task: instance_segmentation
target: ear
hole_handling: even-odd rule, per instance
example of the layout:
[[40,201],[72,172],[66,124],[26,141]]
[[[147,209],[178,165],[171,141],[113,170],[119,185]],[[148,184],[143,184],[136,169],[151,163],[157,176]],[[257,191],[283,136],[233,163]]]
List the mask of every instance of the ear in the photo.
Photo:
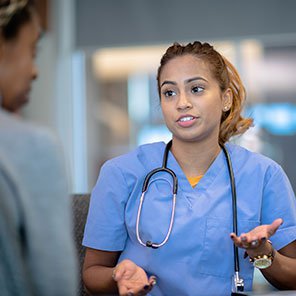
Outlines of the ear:
[[233,101],[233,94],[230,88],[228,88],[222,95],[222,111],[225,112],[229,111],[232,105]]

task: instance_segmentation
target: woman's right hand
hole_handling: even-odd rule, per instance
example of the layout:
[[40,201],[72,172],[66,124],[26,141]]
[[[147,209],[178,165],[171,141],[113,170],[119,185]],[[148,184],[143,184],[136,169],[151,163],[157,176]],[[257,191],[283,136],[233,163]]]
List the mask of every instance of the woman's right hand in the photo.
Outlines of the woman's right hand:
[[148,279],[146,272],[142,268],[138,266],[133,262],[131,260],[125,259],[116,266],[113,272],[113,278],[117,283],[118,288],[119,292],[119,295],[124,296],[140,296],[145,295],[151,291],[153,287],[156,283],[156,279],[155,276],[152,276]]

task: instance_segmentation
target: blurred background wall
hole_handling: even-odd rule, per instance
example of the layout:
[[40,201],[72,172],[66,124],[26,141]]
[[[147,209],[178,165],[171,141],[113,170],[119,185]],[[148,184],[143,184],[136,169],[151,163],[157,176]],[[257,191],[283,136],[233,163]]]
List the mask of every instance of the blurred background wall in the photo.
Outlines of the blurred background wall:
[[234,140],[251,149],[270,156],[282,165],[296,190],[296,171],[294,165],[296,122],[296,23],[295,18],[296,0],[251,0],[247,1],[237,0],[184,0],[180,1],[164,0],[46,0],[47,27],[40,44],[38,59],[40,76],[35,85],[30,103],[23,111],[25,117],[54,129],[59,135],[64,146],[73,192],[89,192],[94,185],[101,165],[108,158],[127,152],[139,144],[156,140],[166,140],[170,137],[163,125],[156,89],[155,76],[160,58],[166,47],[175,41],[183,43],[198,40],[211,42],[238,67],[248,91],[246,115],[255,117],[255,127],[243,137]]
[[115,0],[76,0],[77,12],[77,37],[76,42],[78,47],[88,47],[149,44],[170,42],[177,40],[213,39],[217,40],[242,38],[267,35],[295,33],[295,0],[263,0],[259,1],[253,0],[246,1],[238,0],[185,0],[181,1],[173,0],[127,0],[123,1]]

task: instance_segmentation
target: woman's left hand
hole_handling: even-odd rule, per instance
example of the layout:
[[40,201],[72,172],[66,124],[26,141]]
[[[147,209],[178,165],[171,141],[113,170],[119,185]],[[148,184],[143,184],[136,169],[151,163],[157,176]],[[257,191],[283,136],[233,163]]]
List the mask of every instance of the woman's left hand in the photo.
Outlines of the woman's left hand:
[[284,221],[280,218],[275,220],[269,225],[261,225],[256,227],[247,233],[242,233],[239,237],[235,233],[231,233],[230,236],[234,243],[237,247],[246,249],[248,255],[252,257],[252,256],[256,255],[260,252],[265,253],[267,244],[270,245],[267,241],[276,232],[283,222]]

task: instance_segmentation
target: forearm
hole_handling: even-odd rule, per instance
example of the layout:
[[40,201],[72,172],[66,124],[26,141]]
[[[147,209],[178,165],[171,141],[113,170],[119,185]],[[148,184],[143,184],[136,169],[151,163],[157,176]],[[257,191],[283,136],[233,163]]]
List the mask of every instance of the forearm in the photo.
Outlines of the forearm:
[[117,285],[115,281],[113,280],[112,275],[114,268],[115,267],[96,266],[92,266],[83,271],[83,278],[84,284],[89,293],[92,294],[96,295],[102,293],[107,294],[105,293],[116,294],[118,293]]
[[278,289],[283,290],[296,290],[296,259],[285,256],[275,251],[274,259],[272,264],[269,268],[263,269],[261,271],[265,278],[274,286]]

